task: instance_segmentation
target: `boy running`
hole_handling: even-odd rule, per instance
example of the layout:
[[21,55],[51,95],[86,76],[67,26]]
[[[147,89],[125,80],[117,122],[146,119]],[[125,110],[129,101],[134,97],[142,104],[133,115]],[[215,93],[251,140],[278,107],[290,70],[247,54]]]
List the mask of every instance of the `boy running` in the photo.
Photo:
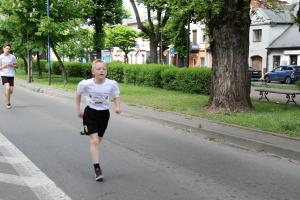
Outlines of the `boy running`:
[[[121,114],[120,103],[120,99],[119,95],[120,93],[117,82],[113,80],[106,78],[107,72],[107,67],[105,63],[101,60],[98,59],[93,62],[91,71],[94,77],[90,79],[80,81],[77,87],[76,102],[76,109],[78,117],[83,118],[84,134],[88,135],[90,140],[90,149],[91,157],[94,167],[95,171],[95,175],[96,181],[102,181],[104,177],[99,163],[99,146],[104,134],[107,127],[110,116],[109,107],[109,96],[113,97],[113,99],[115,106],[115,111],[117,114]],[[83,113],[80,108],[81,96],[86,93],[86,106]]]
[[14,82],[15,71],[16,65],[16,59],[14,55],[12,54],[10,54],[11,49],[11,45],[9,44],[5,44],[3,47],[3,52],[0,56],[0,74],[4,88],[4,94],[5,98],[6,108],[9,109],[12,107],[11,104],[11,96],[13,92]]

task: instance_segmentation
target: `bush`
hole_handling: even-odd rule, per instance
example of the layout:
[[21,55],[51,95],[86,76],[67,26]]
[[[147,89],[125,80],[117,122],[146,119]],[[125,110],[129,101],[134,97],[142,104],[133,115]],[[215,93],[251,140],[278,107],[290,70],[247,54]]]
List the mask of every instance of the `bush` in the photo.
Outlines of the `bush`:
[[71,77],[82,77],[87,78],[91,77],[91,63],[72,62],[71,62],[64,62],[64,65],[68,76]]
[[59,62],[57,61],[51,61],[51,73],[57,75],[61,75],[61,73],[62,75],[61,70],[59,66]]
[[161,87],[168,90],[176,90],[177,83],[176,76],[178,72],[181,69],[173,67],[175,68],[170,68],[166,69],[161,72],[161,79],[162,79],[161,83]]
[[128,83],[135,84],[137,83],[137,78],[138,80],[137,76],[139,69],[136,65],[124,65],[124,83]]
[[211,78],[211,70],[207,68],[184,68],[186,69],[181,69],[177,74],[176,78],[177,80],[177,85],[176,89],[184,92],[202,94],[209,94],[210,92]]
[[[211,69],[207,68],[181,68],[173,67],[168,65],[148,64],[122,64],[118,62],[108,63],[108,78],[115,80],[120,83],[134,84],[147,86],[154,87],[159,87],[170,90],[176,90],[189,93],[206,94],[210,94],[211,80]],[[91,63],[71,62],[64,62],[64,64],[68,77],[76,77],[91,78]],[[52,73],[57,75],[61,75],[61,71],[59,67],[59,61],[52,61],[51,64]],[[41,61],[41,66],[44,70],[48,71],[47,66],[47,62],[44,60]],[[19,59],[18,62],[18,66],[23,68],[24,64],[23,60]],[[33,70],[37,72],[37,62],[35,61],[33,66]]]
[[17,59],[17,68],[20,69],[25,69],[25,64],[23,59]]
[[124,82],[124,65],[121,64],[116,62],[112,62],[114,63],[109,63],[108,66],[108,78],[112,79],[120,83]]
[[161,77],[161,72],[167,67],[163,66],[157,66],[153,67],[149,67],[151,68],[142,67],[144,68],[143,72],[144,84],[146,86],[157,87],[161,87],[161,82],[162,78]]

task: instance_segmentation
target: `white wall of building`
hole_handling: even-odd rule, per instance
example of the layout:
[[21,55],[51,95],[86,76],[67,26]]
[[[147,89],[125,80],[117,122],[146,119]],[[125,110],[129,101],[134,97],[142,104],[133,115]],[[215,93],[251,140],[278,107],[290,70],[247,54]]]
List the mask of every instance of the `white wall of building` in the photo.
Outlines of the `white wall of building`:
[[[254,25],[250,26],[249,37],[249,65],[251,65],[252,60],[250,59],[254,56],[261,56],[262,58],[262,68],[266,68],[268,69],[272,68],[271,64],[273,63],[271,62],[267,63],[267,49],[266,49],[271,43],[273,41],[285,31],[289,26],[290,25],[281,25],[271,26],[268,24],[263,24],[261,25]],[[254,42],[253,39],[253,33],[255,29],[261,29],[262,31],[262,35],[261,42]]]

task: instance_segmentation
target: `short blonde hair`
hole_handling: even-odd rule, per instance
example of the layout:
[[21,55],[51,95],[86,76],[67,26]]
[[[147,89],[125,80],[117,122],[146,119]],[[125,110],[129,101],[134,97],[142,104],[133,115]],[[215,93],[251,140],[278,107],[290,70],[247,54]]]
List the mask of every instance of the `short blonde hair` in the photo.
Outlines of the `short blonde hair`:
[[97,63],[101,63],[102,64],[107,68],[107,66],[105,62],[101,59],[95,59],[92,63],[92,69]]

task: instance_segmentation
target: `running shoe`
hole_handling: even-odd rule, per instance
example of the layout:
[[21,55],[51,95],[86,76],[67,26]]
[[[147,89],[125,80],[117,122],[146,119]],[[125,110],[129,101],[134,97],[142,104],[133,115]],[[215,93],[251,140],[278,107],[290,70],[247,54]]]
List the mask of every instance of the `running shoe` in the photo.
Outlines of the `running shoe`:
[[95,171],[95,180],[98,181],[103,181],[104,176],[103,176],[101,168],[99,167],[100,168],[96,168]]

